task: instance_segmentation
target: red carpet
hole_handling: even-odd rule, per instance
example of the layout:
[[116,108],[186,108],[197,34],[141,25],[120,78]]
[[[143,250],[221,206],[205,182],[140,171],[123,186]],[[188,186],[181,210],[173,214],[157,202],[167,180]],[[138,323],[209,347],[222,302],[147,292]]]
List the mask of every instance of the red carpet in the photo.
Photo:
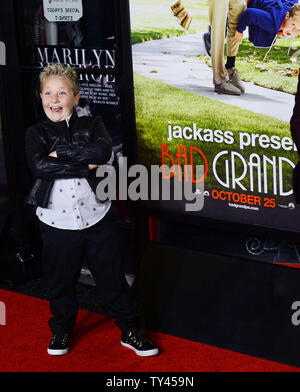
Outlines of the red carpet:
[[0,345],[1,349],[0,372],[144,372],[299,372],[300,368],[293,367],[237,353],[159,333],[149,332],[148,335],[160,346],[161,354],[150,358],[140,358],[133,352],[120,345],[120,333],[113,319],[93,313],[81,310],[79,313],[71,351],[66,357],[52,357],[48,355],[46,349],[52,334],[48,328],[49,308],[49,302],[0,289],[0,301],[4,302],[6,307],[6,325],[0,325]]

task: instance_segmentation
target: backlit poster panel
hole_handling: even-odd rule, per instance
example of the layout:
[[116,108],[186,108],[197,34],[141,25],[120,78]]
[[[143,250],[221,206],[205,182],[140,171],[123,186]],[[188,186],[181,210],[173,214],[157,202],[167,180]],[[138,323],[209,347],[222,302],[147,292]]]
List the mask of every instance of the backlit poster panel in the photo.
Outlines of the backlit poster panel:
[[[138,146],[140,162],[149,168],[154,165],[202,165],[204,169],[204,206],[200,211],[185,212],[184,202],[149,201],[149,205],[159,209],[250,225],[255,225],[290,231],[299,231],[300,211],[294,200],[292,185],[292,171],[298,161],[297,149],[291,137],[290,126],[298,80],[300,38],[295,34],[282,36],[282,29],[287,13],[297,1],[274,2],[274,8],[269,6],[269,14],[274,16],[277,11],[275,4],[281,3],[282,24],[269,45],[270,36],[265,37],[266,47],[258,47],[253,35],[253,26],[246,26],[235,60],[235,65],[246,91],[237,95],[221,93],[214,89],[212,61],[209,44],[210,36],[209,1],[184,0],[180,1],[130,0],[135,98]],[[239,21],[247,10],[255,11],[258,6],[263,7],[266,2],[252,0],[240,12]],[[230,21],[227,17],[227,33],[225,39],[225,63]],[[228,16],[240,1],[233,1],[228,11]],[[191,174],[189,181],[196,183],[198,179]]]

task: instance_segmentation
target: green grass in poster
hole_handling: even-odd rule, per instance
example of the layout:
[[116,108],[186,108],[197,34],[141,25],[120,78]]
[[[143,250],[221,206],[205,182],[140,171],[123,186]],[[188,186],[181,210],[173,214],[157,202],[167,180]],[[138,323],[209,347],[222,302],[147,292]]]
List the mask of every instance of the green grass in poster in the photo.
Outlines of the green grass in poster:
[[[298,57],[294,57],[292,56],[300,46],[300,40],[298,38],[293,41],[282,38],[278,38],[278,40],[265,60],[264,59],[267,49],[264,48],[260,49],[255,48],[248,40],[244,40],[242,45],[240,46],[237,58],[237,67],[243,80],[252,82],[258,85],[269,88],[294,94],[296,93],[297,89],[299,62]],[[289,48],[292,43],[292,47],[288,55]]]
[[[198,140],[174,139],[167,141],[168,135],[168,121],[183,128],[187,126],[192,127],[194,122],[198,128],[233,132],[235,143],[228,145],[222,144],[222,150],[235,151],[242,153],[247,162],[250,155],[255,153],[259,156],[265,155],[269,158],[276,156],[276,161],[283,151],[267,148],[263,148],[258,145],[240,150],[239,139],[240,132],[254,133],[260,135],[264,134],[270,136],[277,135],[281,138],[290,135],[289,123],[277,119],[225,104],[173,87],[167,84],[155,81],[139,75],[134,75],[135,85],[137,128],[139,151],[142,162],[145,166],[156,165],[161,165],[161,153],[160,149],[161,143],[167,143],[170,152],[174,157],[178,145],[183,144],[187,147],[192,146],[196,147],[203,151],[207,159],[211,164],[215,156],[220,150],[220,144],[213,142],[202,142]],[[205,188],[220,187],[212,174],[206,179]],[[293,151],[284,151],[284,156],[293,162],[297,162],[297,152]],[[273,183],[271,168],[268,169],[268,185],[271,189]],[[225,176],[225,166],[220,162],[217,167],[218,172]],[[284,176],[285,186],[289,188],[291,178]],[[242,183],[249,189],[249,175]],[[237,168],[237,175],[243,171],[241,166]],[[291,172],[291,167],[287,164],[286,169]]]

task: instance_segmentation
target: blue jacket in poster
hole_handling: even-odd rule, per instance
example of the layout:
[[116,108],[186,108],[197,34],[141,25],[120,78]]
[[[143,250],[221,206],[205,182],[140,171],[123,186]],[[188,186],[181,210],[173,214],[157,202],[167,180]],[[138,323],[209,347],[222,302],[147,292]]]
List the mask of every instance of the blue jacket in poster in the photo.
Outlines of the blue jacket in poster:
[[298,3],[298,0],[251,0],[246,10],[242,14],[239,20],[237,30],[241,33],[245,30],[248,25],[249,29],[249,39],[253,44],[254,46],[261,47],[267,47],[271,46],[284,20],[286,13],[291,9],[294,4]]

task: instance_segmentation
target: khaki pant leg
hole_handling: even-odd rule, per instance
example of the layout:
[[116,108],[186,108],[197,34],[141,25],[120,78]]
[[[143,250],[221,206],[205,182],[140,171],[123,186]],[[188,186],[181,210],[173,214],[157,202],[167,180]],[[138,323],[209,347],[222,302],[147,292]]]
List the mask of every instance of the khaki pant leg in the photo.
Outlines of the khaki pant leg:
[[225,33],[227,16],[228,14],[229,0],[209,0],[209,14],[211,29],[211,52],[213,72],[213,84],[219,84],[227,80],[227,73],[225,68],[224,55]]
[[246,7],[246,0],[229,0],[228,24],[227,41],[227,55],[231,57],[235,57],[236,56],[238,52],[239,44],[235,39],[235,34],[240,16],[245,9]]

